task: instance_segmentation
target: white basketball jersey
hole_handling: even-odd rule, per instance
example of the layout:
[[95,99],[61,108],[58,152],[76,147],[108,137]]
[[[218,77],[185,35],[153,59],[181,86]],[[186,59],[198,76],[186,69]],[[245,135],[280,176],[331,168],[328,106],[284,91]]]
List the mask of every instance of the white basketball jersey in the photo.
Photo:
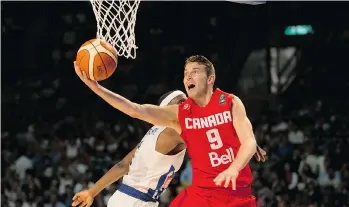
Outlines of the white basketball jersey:
[[161,193],[166,190],[169,184],[173,178],[175,173],[179,170],[182,164],[186,150],[181,151],[175,155],[164,155],[156,151],[156,143],[159,136],[166,127],[158,127],[154,126],[147,132],[140,143],[130,164],[129,170],[128,174],[123,177],[123,183],[134,188],[138,189],[138,190],[148,194],[155,199],[158,199]]

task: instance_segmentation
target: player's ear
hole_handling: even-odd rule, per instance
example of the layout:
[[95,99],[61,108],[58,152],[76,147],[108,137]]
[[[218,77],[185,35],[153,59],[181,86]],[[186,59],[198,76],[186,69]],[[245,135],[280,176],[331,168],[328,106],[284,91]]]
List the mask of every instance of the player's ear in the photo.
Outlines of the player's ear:
[[215,81],[215,77],[216,79],[215,75],[210,75],[207,80],[208,85],[209,84],[212,84],[213,85]]

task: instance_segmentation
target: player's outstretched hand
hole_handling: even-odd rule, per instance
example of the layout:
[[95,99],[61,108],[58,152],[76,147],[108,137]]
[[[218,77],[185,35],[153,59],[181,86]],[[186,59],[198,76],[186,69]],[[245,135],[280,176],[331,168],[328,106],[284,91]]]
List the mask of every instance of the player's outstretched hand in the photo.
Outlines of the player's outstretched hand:
[[90,192],[88,190],[84,190],[74,195],[72,205],[74,207],[79,205],[79,207],[90,207],[92,204],[94,199]]
[[238,176],[239,173],[238,170],[232,167],[229,167],[229,168],[218,175],[214,180],[214,181],[217,186],[221,186],[222,182],[224,182],[224,187],[227,188],[231,182],[232,184],[232,189],[235,190],[236,190],[236,180]]
[[94,81],[90,79],[84,71],[80,69],[80,68],[76,63],[76,61],[74,61],[74,65],[75,71],[79,78],[89,87],[93,90],[94,88],[98,87],[98,85],[97,81]]
[[258,146],[257,145],[257,150],[254,156],[255,156],[256,160],[259,162],[265,162],[266,160],[266,151],[261,148]]

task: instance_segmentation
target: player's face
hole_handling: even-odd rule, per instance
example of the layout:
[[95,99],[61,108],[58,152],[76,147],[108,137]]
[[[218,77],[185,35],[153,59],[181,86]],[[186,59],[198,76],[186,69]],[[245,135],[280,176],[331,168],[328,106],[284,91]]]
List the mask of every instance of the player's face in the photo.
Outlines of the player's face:
[[185,87],[187,93],[189,97],[193,97],[191,98],[197,97],[204,93],[207,90],[208,86],[208,79],[206,70],[204,65],[194,62],[190,63],[189,63],[185,66],[184,75],[184,80],[183,80]]

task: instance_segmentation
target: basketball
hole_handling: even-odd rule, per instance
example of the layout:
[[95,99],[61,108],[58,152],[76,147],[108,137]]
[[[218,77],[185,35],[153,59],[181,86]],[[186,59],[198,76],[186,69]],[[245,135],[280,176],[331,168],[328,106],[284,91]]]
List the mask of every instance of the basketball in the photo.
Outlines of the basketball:
[[105,41],[97,39],[93,39],[84,43],[79,49],[77,53],[76,59],[76,63],[80,68],[81,70],[85,72],[88,77],[92,80],[99,81],[104,80],[110,77],[114,72],[117,67],[118,59],[117,53],[115,48],[111,45]]

